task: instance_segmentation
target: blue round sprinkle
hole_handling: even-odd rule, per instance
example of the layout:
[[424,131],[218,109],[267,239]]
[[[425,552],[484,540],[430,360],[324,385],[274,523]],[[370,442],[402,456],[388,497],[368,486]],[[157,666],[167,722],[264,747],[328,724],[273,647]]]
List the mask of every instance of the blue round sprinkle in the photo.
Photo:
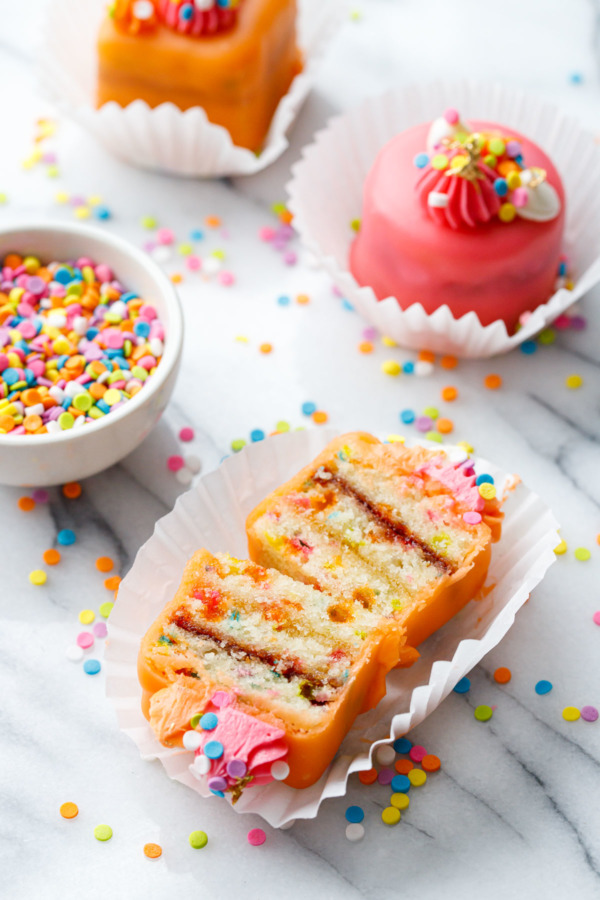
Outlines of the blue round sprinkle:
[[84,672],[89,675],[95,675],[99,673],[101,669],[101,664],[98,660],[94,659],[87,659],[83,665]]
[[224,751],[223,744],[219,741],[209,741],[204,747],[204,752],[206,756],[210,759],[219,759],[223,755]]
[[110,209],[104,206],[95,207],[94,212],[95,217],[101,220],[106,220],[110,219],[112,215]]
[[302,404],[301,410],[304,415],[309,416],[313,414],[317,409],[317,405],[313,402],[306,402]]
[[258,442],[264,440],[265,436],[265,432],[260,429],[255,429],[250,433],[250,437],[252,442]]
[[404,373],[407,374],[413,374],[415,369],[415,365],[413,361],[408,361],[404,363],[403,362],[402,368]]
[[539,695],[544,695],[550,692],[553,688],[552,683],[546,680],[541,680],[536,683],[535,688],[535,692]]
[[410,790],[411,784],[409,778],[405,775],[398,774],[393,777],[391,783],[391,787],[394,792],[399,792],[406,793]]
[[64,529],[58,532],[57,539],[58,543],[63,546],[68,546],[74,544],[76,540],[76,536],[74,532],[70,529]]
[[494,484],[494,478],[490,475],[486,473],[479,475],[476,479],[476,485],[478,486],[485,483]]
[[536,342],[532,340],[528,340],[523,342],[520,346],[521,352],[527,355],[530,355],[536,352],[537,348]]
[[15,368],[9,367],[4,370],[2,376],[7,385],[12,385],[18,382],[21,379],[18,372]]
[[72,274],[71,270],[65,267],[59,267],[53,276],[53,281],[63,284],[68,284],[72,279]]
[[578,72],[574,72],[570,74],[569,79],[572,84],[581,84],[583,81],[583,77],[582,73]]
[[469,677],[463,677],[455,686],[453,690],[458,694],[462,694],[467,693],[470,689],[471,683]]
[[494,182],[493,186],[495,191],[497,195],[503,197],[508,193],[508,184],[505,178],[497,178]]
[[186,21],[190,20],[193,16],[194,10],[193,6],[190,4],[185,4],[180,7],[179,12],[179,19]]
[[412,747],[412,742],[408,739],[404,737],[395,740],[393,744],[393,748],[395,752],[401,754],[405,754],[409,752]]
[[290,303],[290,297],[286,295],[282,295],[277,298],[277,303],[282,306],[288,306]]
[[354,307],[346,298],[342,298],[342,308],[348,311],[354,311]]
[[151,327],[149,323],[144,321],[137,321],[134,325],[134,333],[139,336],[144,337],[148,337],[150,333]]
[[191,231],[190,236],[191,240],[196,241],[202,240],[204,237],[204,232],[199,229],[195,229]]
[[218,723],[218,718],[216,714],[212,713],[206,713],[200,718],[199,722],[200,726],[203,730],[208,731],[215,729]]
[[405,424],[412,424],[415,420],[416,414],[413,410],[407,409],[400,412],[400,420]]
[[364,810],[359,806],[355,805],[347,808],[345,815],[346,820],[350,823],[359,823],[363,821],[364,817]]
[[420,152],[415,156],[413,161],[416,167],[420,168],[424,168],[429,163],[429,158],[428,154],[424,152]]

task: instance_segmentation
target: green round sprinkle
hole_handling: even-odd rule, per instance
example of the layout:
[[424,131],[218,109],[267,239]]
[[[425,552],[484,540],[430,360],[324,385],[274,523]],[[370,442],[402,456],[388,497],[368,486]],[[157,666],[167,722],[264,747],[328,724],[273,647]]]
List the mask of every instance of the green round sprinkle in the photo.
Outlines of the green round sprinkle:
[[121,314],[117,312],[112,312],[108,311],[103,317],[105,321],[111,324],[118,324],[122,322],[123,318]]
[[540,332],[538,336],[538,339],[541,344],[548,345],[554,343],[556,336],[555,331],[551,327]]
[[99,611],[100,615],[104,618],[108,618],[111,612],[114,605],[113,601],[104,601],[99,607]]
[[494,138],[489,141],[488,145],[489,149],[494,155],[498,156],[502,156],[505,151],[505,142],[498,138]]
[[480,705],[475,708],[474,713],[475,718],[479,721],[485,722],[492,718],[493,712],[492,708],[487,705]]
[[246,441],[243,439],[235,439],[231,441],[231,448],[234,452],[238,452],[246,445]]
[[431,161],[431,166],[435,169],[441,171],[447,168],[449,163],[448,157],[444,154],[436,154]]
[[179,245],[178,250],[179,254],[185,256],[189,255],[193,252],[193,248],[191,244],[187,243],[182,243],[184,244]]
[[60,427],[64,430],[71,429],[74,424],[74,418],[72,414],[66,411],[59,416],[57,421]]
[[276,424],[276,430],[282,432],[286,432],[290,431],[290,425],[287,421],[281,420],[283,421],[278,421]]
[[497,159],[493,154],[489,154],[484,157],[484,162],[487,166],[491,168],[495,168],[497,163]]
[[90,409],[93,404],[93,400],[90,394],[86,392],[86,393],[77,394],[73,400],[73,406],[77,409],[86,412]]
[[190,725],[192,729],[196,729],[203,715],[203,713],[198,713],[193,715],[190,721]]
[[69,284],[66,290],[66,294],[69,296],[73,296],[81,297],[83,290],[83,286],[81,282]]
[[0,192],[0,204],[4,204],[8,202],[8,197],[6,193],[2,192]]
[[154,217],[148,216],[144,216],[141,220],[142,227],[149,229],[155,229],[157,226],[157,221]]
[[225,258],[225,251],[221,249],[216,249],[212,251],[211,255],[216,258],[222,260],[226,259]]
[[112,828],[108,825],[104,824],[99,824],[94,829],[94,837],[98,840],[103,842],[107,841],[111,839],[113,834]]
[[439,417],[439,409],[432,407],[428,407],[423,410],[423,415],[428,417],[434,420]]
[[206,833],[200,830],[192,832],[189,836],[189,842],[191,847],[195,849],[201,849],[205,847],[208,841]]
[[581,561],[585,561],[589,560],[591,556],[591,552],[586,548],[580,547],[574,550],[574,554],[576,558]]
[[361,224],[361,220],[360,218],[356,218],[352,220],[351,221],[350,226],[353,231],[357,232],[360,230]]
[[443,443],[443,439],[441,434],[436,431],[431,430],[425,434],[425,438],[428,440],[440,443]]
[[286,205],[280,202],[275,202],[277,203],[273,203],[271,208],[273,212],[277,215],[281,213],[286,211]]
[[131,375],[136,378],[144,382],[148,376],[148,372],[144,368],[140,366],[134,366],[131,370]]

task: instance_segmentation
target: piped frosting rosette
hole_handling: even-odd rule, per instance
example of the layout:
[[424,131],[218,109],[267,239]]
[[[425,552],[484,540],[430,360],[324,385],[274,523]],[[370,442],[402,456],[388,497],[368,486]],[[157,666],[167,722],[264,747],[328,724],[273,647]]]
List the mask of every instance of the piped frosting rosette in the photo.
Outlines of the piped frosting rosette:
[[150,33],[154,30],[159,22],[179,33],[195,37],[205,37],[229,30],[235,26],[240,0],[117,0],[108,8],[118,27],[131,34]]

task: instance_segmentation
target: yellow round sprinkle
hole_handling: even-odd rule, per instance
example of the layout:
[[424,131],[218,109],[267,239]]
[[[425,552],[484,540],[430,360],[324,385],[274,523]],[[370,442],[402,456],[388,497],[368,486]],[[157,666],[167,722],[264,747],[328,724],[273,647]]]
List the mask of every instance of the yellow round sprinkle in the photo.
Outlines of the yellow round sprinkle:
[[586,548],[580,547],[575,549],[574,554],[576,559],[580,561],[585,561],[589,560],[591,556],[591,552]]
[[521,179],[519,173],[515,171],[513,171],[508,174],[506,178],[509,190],[513,190],[521,186]]
[[448,157],[443,154],[437,154],[432,158],[431,162],[431,166],[435,169],[441,171],[447,168],[449,163]]
[[89,609],[84,609],[79,614],[79,620],[81,624],[90,624],[94,621],[95,617],[95,613]]
[[121,400],[121,394],[119,390],[113,388],[109,388],[104,394],[102,398],[104,402],[111,406],[115,405],[117,403]]
[[563,709],[562,715],[565,720],[571,722],[577,721],[580,717],[580,710],[573,706],[568,706]]
[[405,437],[401,435],[393,434],[387,435],[387,439],[389,443],[405,443]]
[[79,219],[85,219],[90,217],[91,213],[89,208],[85,206],[79,206],[75,208],[74,213],[75,217]]
[[566,541],[562,538],[560,542],[555,548],[554,551],[556,555],[561,555],[565,554],[568,548]]
[[32,585],[40,586],[46,583],[47,579],[47,575],[45,571],[41,570],[32,570],[29,575],[29,580]]
[[386,807],[382,812],[381,817],[384,824],[392,826],[397,824],[401,818],[401,814],[399,809],[394,806]]
[[464,450],[465,452],[470,454],[474,453],[474,448],[471,444],[466,441],[461,441],[457,443],[457,446]]
[[388,336],[382,336],[381,341],[384,346],[389,347],[393,347],[397,346],[397,342],[392,338]]
[[387,360],[382,363],[381,367],[381,371],[386,374],[392,376],[396,376],[400,374],[402,370],[401,365],[397,361],[393,360]]
[[427,781],[427,775],[422,769],[414,768],[408,772],[408,776],[409,780],[413,786],[422,786]]
[[568,389],[576,389],[582,386],[583,382],[583,378],[579,375],[575,374],[571,374],[565,379],[565,383]]
[[506,202],[501,205],[498,212],[498,216],[502,222],[508,223],[512,221],[515,217],[516,213],[516,209],[514,205],[510,202]]
[[410,803],[410,799],[408,795],[400,792],[397,792],[391,795],[390,801],[391,805],[399,810],[403,810],[407,809]]
[[496,489],[494,485],[489,483],[482,483],[478,488],[480,496],[487,500],[493,500],[496,496]]

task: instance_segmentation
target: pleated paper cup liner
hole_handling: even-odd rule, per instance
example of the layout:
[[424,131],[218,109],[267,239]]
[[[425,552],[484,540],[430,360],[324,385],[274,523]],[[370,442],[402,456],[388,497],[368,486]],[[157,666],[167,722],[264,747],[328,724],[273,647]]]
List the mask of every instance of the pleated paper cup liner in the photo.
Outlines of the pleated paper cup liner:
[[[258,813],[274,827],[282,827],[296,819],[315,817],[323,800],[344,795],[349,774],[371,768],[375,748],[409,732],[435,710],[456,685],[507,633],[519,610],[555,559],[554,548],[558,545],[557,523],[545,503],[521,483],[507,492],[502,539],[494,548],[484,598],[471,601],[462,611],[420,647],[421,656],[410,669],[394,670],[387,678],[387,694],[375,709],[358,717],[331,765],[318,782],[306,789],[294,789],[281,782],[246,789],[233,808],[237,813]],[[109,638],[106,650],[107,695],[116,710],[120,727],[136,744],[144,760],[160,759],[169,776],[215,802],[230,802],[211,796],[188,770],[195,754],[183,749],[167,749],[158,742],[141,711],[141,690],[137,676],[137,658],[142,636],[177,590],[187,560],[200,546],[246,558],[245,518],[255,505],[318,455],[336,434],[330,429],[310,430],[275,436],[247,447],[240,453],[225,460],[218,469],[200,478],[195,486],[179,498],[172,512],[158,521],[152,536],[141,548],[128,575],[123,580],[109,622]],[[476,471],[493,475],[499,494],[516,480],[485,460],[475,460]],[[444,448],[453,457],[466,455],[459,448]]]
[[305,65],[277,106],[264,147],[260,154],[233,144],[230,134],[224,127],[211,123],[200,106],[183,111],[170,102],[151,109],[144,100],[137,100],[124,108],[112,101],[97,109],[95,105],[97,55],[96,44],[100,24],[107,13],[107,0],[51,0],[44,25],[38,67],[40,84],[45,94],[65,114],[76,120],[112,153],[135,166],[183,176],[210,177],[250,175],[262,170],[275,161],[288,147],[287,134],[313,84],[316,71],[330,41],[345,18],[346,0],[299,0],[298,39]]
[[[292,179],[288,186],[289,204],[300,239],[364,320],[405,347],[475,358],[489,357],[509,351],[548,326],[600,281],[600,152],[593,137],[555,107],[511,87],[463,81],[410,86],[370,99],[351,111],[332,119],[303,152],[301,160],[292,168]],[[350,222],[361,218],[364,182],[381,148],[399,132],[439,117],[447,107],[457,108],[465,120],[480,119],[496,121],[523,133],[543,147],[558,168],[566,190],[567,205],[564,247],[574,281],[574,290],[559,289],[545,303],[537,307],[522,328],[512,336],[501,319],[483,327],[474,311],[456,319],[446,304],[429,315],[418,302],[403,310],[392,295],[379,301],[371,287],[359,285],[349,270],[349,250],[355,235]]]

